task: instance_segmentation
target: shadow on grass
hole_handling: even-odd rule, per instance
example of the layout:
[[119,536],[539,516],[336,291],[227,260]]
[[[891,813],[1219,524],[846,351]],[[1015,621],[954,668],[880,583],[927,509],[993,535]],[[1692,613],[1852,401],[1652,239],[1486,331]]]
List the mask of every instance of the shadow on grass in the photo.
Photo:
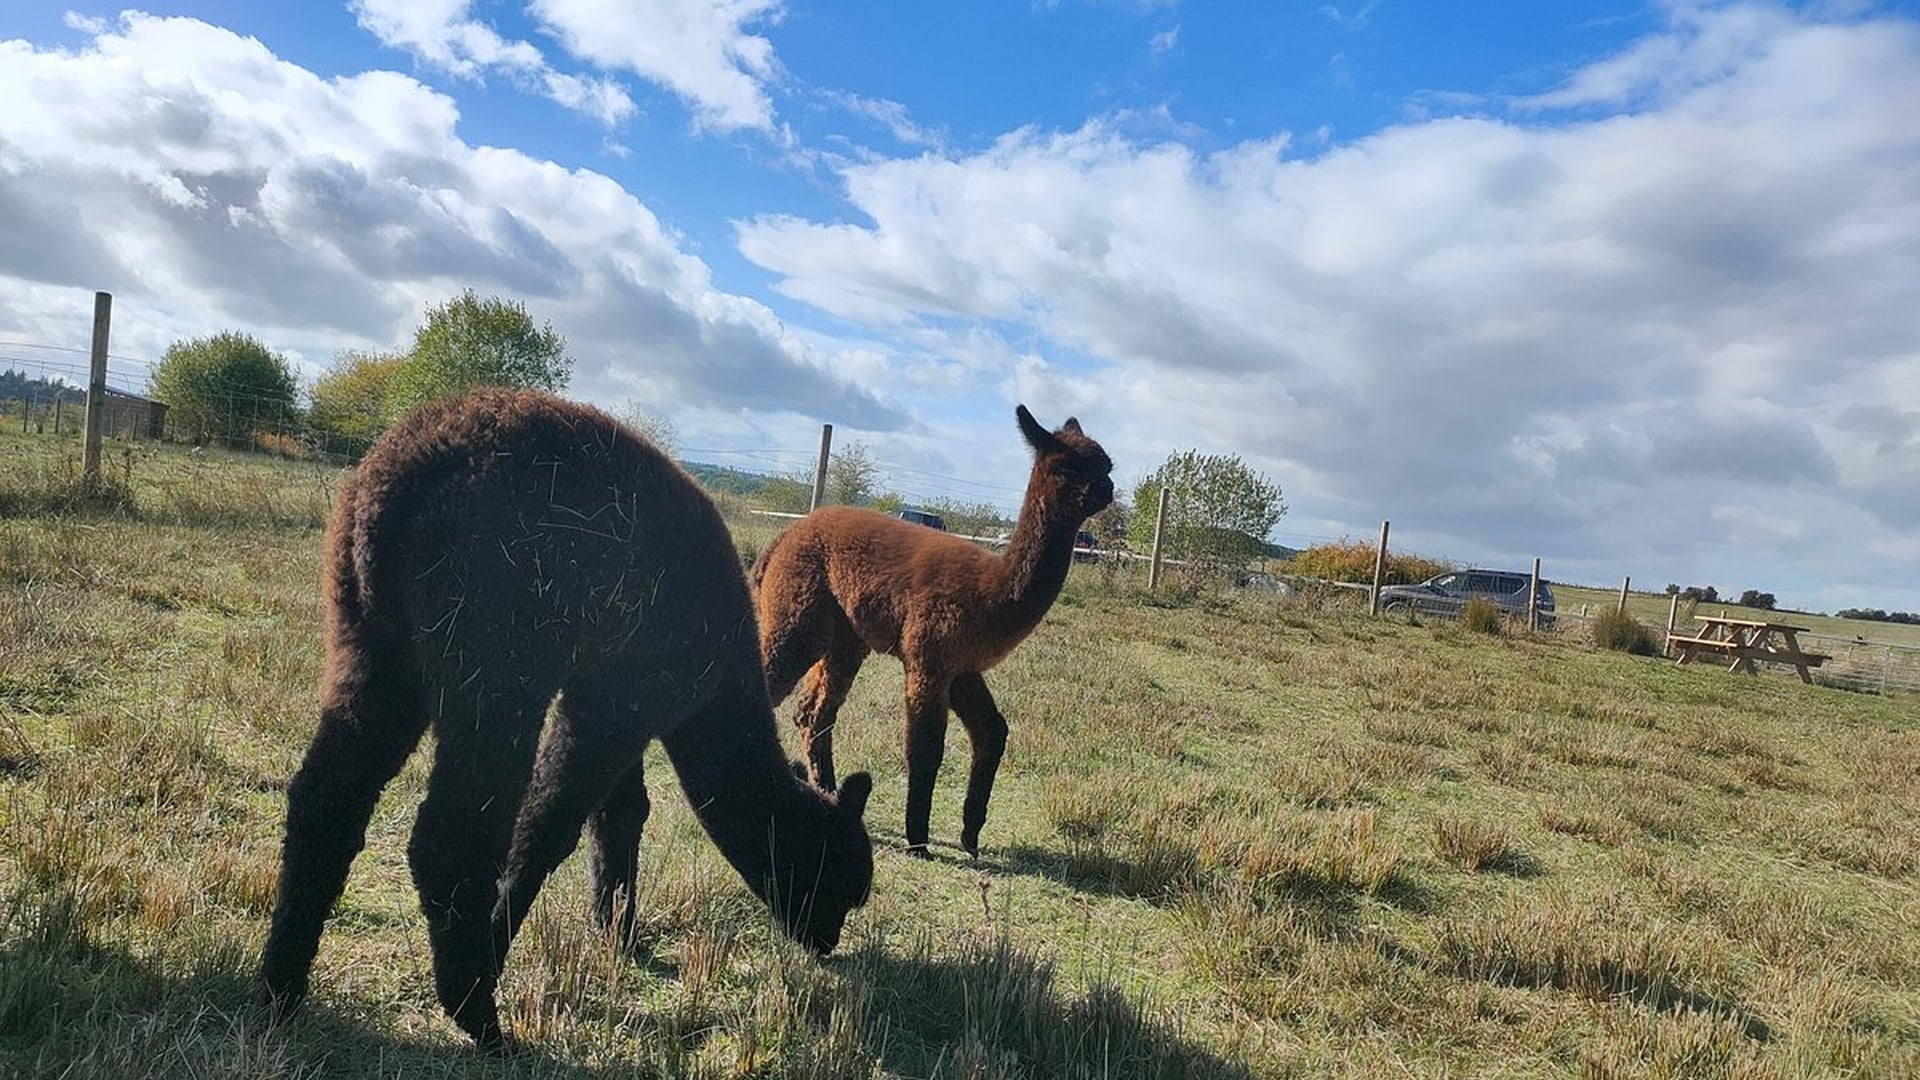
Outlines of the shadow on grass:
[[[1121,859],[1096,849],[1064,851],[1027,844],[1017,844],[991,851],[970,865],[991,872],[1043,878],[1068,888],[1098,896],[1137,899],[1161,905],[1177,903],[1184,894],[1209,888],[1206,876],[1194,868],[1190,860],[1156,862]],[[1261,879],[1256,889],[1272,901],[1285,901],[1349,915],[1356,911],[1361,897],[1369,896],[1411,914],[1428,914],[1434,909],[1434,894],[1402,871],[1395,871],[1372,892],[1303,871]]]
[[77,942],[24,939],[0,945],[0,1075],[153,1077],[214,1075],[496,1077],[550,1077],[559,1080],[595,1080],[630,1075],[630,1069],[589,1069],[559,1060],[531,1045],[509,1056],[485,1056],[457,1033],[442,1042],[400,1038],[372,1030],[352,1011],[331,1006],[323,997],[310,997],[293,1019],[270,1027],[252,972],[236,973],[229,961],[207,960],[200,970],[169,971],[164,963],[141,959],[120,947]]
[[1028,844],[1016,844],[988,851],[970,865],[994,873],[1041,878],[1074,890],[1098,896],[1162,902],[1172,899],[1175,887],[1191,879],[1191,867],[1153,867],[1143,861],[1117,858],[1097,848],[1085,847],[1073,851],[1059,850]]
[[1251,1070],[1198,1044],[1185,1030],[1179,1010],[1132,995],[1111,984],[1097,983],[1083,994],[1061,994],[1052,962],[994,935],[963,941],[956,956],[931,958],[924,944],[903,955],[871,948],[846,958],[843,976],[859,982],[861,992],[885,1026],[867,1032],[867,1043],[884,1069],[897,1075],[1012,1076],[1114,1076],[1208,1080],[1253,1080]]
[[[631,1049],[601,1044],[598,1020],[581,1016],[576,1027],[596,1046],[584,1052],[617,1064],[587,1065],[561,1058],[583,1048],[523,1037],[509,1056],[484,1055],[449,1025],[430,998],[392,1003],[336,1002],[323,992],[310,996],[296,1016],[270,1027],[248,959],[236,950],[188,961],[140,957],[118,945],[100,945],[58,928],[0,943],[0,1075],[185,1077],[274,1075],[289,1078],[352,1076],[524,1077],[582,1080],[640,1075],[707,1075],[714,1063],[689,1057],[709,1038],[733,1029],[706,1019],[683,1031],[668,1009],[657,1018],[643,1018]],[[1099,981],[1083,993],[1061,988],[1052,961],[994,934],[952,942],[927,938],[896,951],[873,947],[820,965],[801,959],[784,975],[786,1008],[771,1056],[758,1060],[766,1075],[865,1075],[874,1063],[899,1075],[1111,1075],[1251,1080],[1253,1073],[1203,1047],[1186,1033],[1180,1012]],[[382,1031],[368,1010],[396,1007],[432,1020],[435,1031],[415,1036]],[[760,1022],[757,1013],[728,1024]],[[642,967],[660,966],[642,951]]]

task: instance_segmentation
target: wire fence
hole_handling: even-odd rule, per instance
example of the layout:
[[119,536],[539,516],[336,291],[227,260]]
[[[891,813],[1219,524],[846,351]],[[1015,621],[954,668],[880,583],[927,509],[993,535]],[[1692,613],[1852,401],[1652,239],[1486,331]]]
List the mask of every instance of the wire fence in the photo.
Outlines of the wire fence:
[[[88,367],[85,349],[0,339],[0,430],[77,439],[82,429]],[[1025,494],[1022,487],[864,457],[865,481],[890,504],[944,508],[966,515],[965,527],[955,531],[984,544],[1004,543]],[[223,439],[227,447],[339,466],[349,465],[357,448],[341,448],[336,433],[317,427],[280,395],[257,393],[254,388],[229,387],[215,396],[213,426],[248,430],[245,440]],[[1814,633],[1801,634],[1807,650],[1828,656],[1813,677],[1821,684],[1874,693],[1920,693],[1920,646]],[[148,397],[157,364],[140,358],[108,354],[103,436],[120,441],[208,441],[204,431],[189,431],[167,416],[167,406]],[[808,486],[818,456],[815,448],[701,446],[676,448],[676,457],[696,468],[708,466]],[[1367,594],[1371,585],[1290,574],[1273,561],[1238,569],[1192,565],[1176,557],[1161,560],[1164,566],[1251,590],[1320,597]],[[1129,549],[1125,535],[1109,535],[1077,558],[1139,568],[1151,556]],[[1592,617],[1583,611],[1559,610],[1552,634],[1585,636]],[[1351,537],[1290,533],[1276,538],[1293,549],[1352,542]],[[775,518],[799,516],[790,510],[758,510]],[[1656,641],[1665,650],[1665,627],[1654,626]],[[1762,662],[1762,666],[1792,672],[1791,668]]]
[[[1809,673],[1816,684],[1869,693],[1920,693],[1920,646],[1848,637],[1809,631],[1795,635],[1804,652],[1823,655],[1827,658]],[[1588,627],[1599,615],[1561,611],[1556,621],[1557,632],[1589,635]],[[1755,663],[1763,670],[1778,674],[1797,675],[1792,665],[1760,660]],[[1665,626],[1650,627],[1663,656],[1672,654]],[[1684,621],[1674,629],[1675,636],[1690,633]]]

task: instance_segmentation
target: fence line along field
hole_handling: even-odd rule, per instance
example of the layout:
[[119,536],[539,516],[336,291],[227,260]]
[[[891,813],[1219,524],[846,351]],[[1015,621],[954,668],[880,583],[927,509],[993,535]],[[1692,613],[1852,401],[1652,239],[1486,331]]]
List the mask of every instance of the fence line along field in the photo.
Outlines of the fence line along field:
[[[948,775],[936,789],[931,862],[900,852],[899,665],[868,664],[840,715],[839,764],[875,772],[876,889],[832,960],[817,962],[787,942],[705,839],[671,781],[656,783],[633,947],[599,936],[580,855],[561,868],[516,942],[500,996],[506,1024],[530,1049],[510,1061],[481,1057],[438,1009],[404,849],[426,774],[416,757],[384,798],[323,944],[306,1013],[270,1031],[256,1008],[254,967],[272,904],[286,782],[315,726],[320,658],[319,531],[338,471],[268,458],[146,447],[119,502],[90,510],[64,498],[62,462],[32,449],[54,441],[0,434],[0,1076],[1286,1077],[1290,1076],[1897,1077],[1920,1075],[1920,733],[1912,701],[1598,651],[1561,638],[1478,633],[1442,620],[1371,619],[1343,599],[1180,588],[1150,598],[1124,572],[1080,564],[1045,623],[996,671],[995,695],[1013,726],[979,863],[957,851],[962,782]],[[781,524],[742,512],[735,542],[750,556]]]

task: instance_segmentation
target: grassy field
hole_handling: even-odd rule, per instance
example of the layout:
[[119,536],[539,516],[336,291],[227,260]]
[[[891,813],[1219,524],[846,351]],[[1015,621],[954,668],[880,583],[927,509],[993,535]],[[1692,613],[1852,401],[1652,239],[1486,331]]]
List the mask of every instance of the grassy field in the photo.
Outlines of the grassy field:
[[[1920,648],[1920,626],[1905,624],[1841,618],[1810,613],[1773,611],[1745,608],[1733,603],[1690,604],[1682,600],[1676,626],[1682,630],[1693,625],[1689,619],[1690,608],[1701,614],[1779,621],[1806,628],[1813,633],[1831,637],[1849,639],[1860,638],[1870,642]],[[1611,590],[1556,584],[1554,590],[1558,611],[1577,615],[1584,605],[1589,612],[1596,613],[1618,605],[1618,588]],[[1664,628],[1671,600],[1664,594],[1629,592],[1628,611],[1649,627]]]
[[[391,786],[322,947],[311,1005],[294,1024],[268,1031],[253,1004],[252,967],[271,905],[285,783],[312,729],[319,662],[318,525],[338,475],[317,467],[167,452],[134,461],[130,513],[64,509],[62,450],[0,436],[0,1076],[1290,1077],[1294,1076],[1901,1077],[1920,1072],[1920,728],[1913,702],[1641,660],[1556,640],[1474,634],[1452,624],[1372,619],[1340,605],[1182,590],[1156,599],[1098,567],[1081,567],[1043,627],[989,678],[1014,729],[978,864],[955,848],[966,746],[956,724],[935,808],[935,861],[903,857],[899,666],[876,657],[843,713],[839,762],[875,772],[876,892],[835,957],[818,964],[784,942],[699,831],[658,761],[636,956],[593,931],[581,859],[570,860],[543,895],[509,961],[501,997],[508,1025],[534,1049],[507,1063],[479,1058],[433,1002],[424,928],[406,877],[404,841],[426,777],[421,754]],[[742,517],[741,547],[762,545],[775,526]]]

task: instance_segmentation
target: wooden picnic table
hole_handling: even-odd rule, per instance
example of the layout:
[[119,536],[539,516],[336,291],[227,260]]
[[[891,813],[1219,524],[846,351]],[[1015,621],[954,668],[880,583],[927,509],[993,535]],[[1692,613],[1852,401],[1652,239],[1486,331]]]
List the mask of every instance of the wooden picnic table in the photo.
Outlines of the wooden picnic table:
[[1668,638],[1668,650],[1676,653],[1676,663],[1683,666],[1704,653],[1732,659],[1727,670],[1757,674],[1757,661],[1766,661],[1792,666],[1804,683],[1812,683],[1809,670],[1825,662],[1829,655],[1803,652],[1796,636],[1809,628],[1780,623],[1717,616],[1696,615],[1694,619],[1704,625],[1694,636],[1672,635]]

